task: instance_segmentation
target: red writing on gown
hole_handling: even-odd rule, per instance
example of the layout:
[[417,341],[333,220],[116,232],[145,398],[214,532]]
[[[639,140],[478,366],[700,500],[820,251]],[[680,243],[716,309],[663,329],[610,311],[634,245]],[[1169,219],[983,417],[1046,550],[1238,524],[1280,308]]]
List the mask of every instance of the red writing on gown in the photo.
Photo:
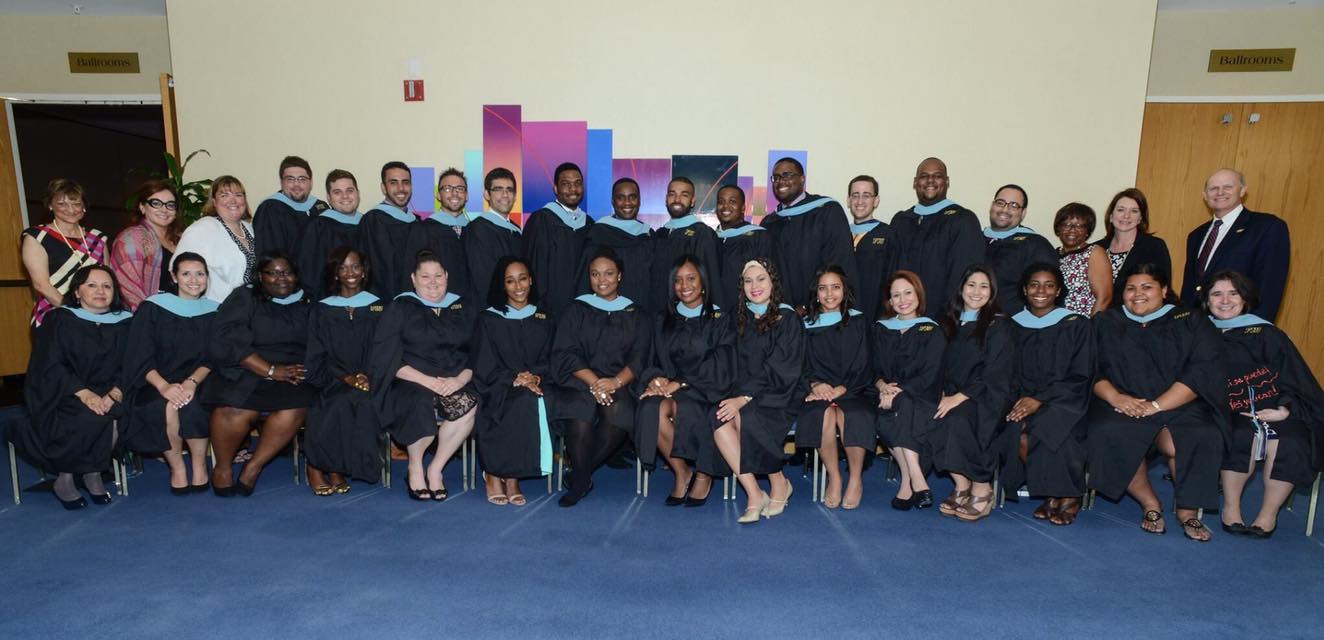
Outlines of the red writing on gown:
[[[1262,406],[1268,399],[1279,397],[1279,391],[1275,384],[1280,374],[1265,367],[1259,367],[1243,375],[1229,378],[1228,383],[1228,402],[1230,409],[1235,412],[1246,411],[1250,410],[1250,399],[1249,388],[1254,388],[1254,396],[1257,406]],[[1269,405],[1276,406],[1276,402]]]

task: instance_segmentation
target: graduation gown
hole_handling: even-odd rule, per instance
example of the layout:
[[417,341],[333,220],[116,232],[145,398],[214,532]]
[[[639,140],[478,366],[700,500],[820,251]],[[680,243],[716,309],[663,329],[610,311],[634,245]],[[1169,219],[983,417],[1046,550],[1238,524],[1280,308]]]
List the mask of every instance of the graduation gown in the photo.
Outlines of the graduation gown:
[[48,473],[66,472],[77,474],[101,471],[110,468],[114,422],[125,415],[122,404],[116,403],[107,415],[97,416],[74,393],[86,388],[99,395],[107,394],[120,380],[124,352],[130,330],[129,313],[103,314],[92,321],[93,314],[69,308],[56,308],[47,314],[37,330],[24,388],[24,397],[31,419],[16,424],[10,438],[16,449],[31,464]]
[[260,411],[272,411],[310,407],[315,399],[316,391],[307,381],[298,385],[266,379],[243,366],[240,361],[254,353],[273,364],[303,363],[306,356],[310,303],[300,290],[291,296],[293,300],[287,304],[272,300],[257,300],[252,289],[240,288],[233,291],[220,306],[208,352],[213,371],[203,383],[198,399],[210,408],[225,406]]
[[962,274],[969,266],[984,261],[986,240],[982,233],[978,217],[972,212],[955,203],[947,201],[937,213],[919,216],[914,207],[894,214],[891,226],[899,251],[897,268],[913,271],[920,277],[929,300],[938,301],[945,300],[958,291]]
[[927,469],[933,467],[933,453],[943,444],[936,440],[934,416],[941,393],[943,364],[947,341],[945,334],[935,322],[927,319],[906,329],[890,328],[881,321],[874,323],[872,330],[872,357],[875,380],[879,379],[899,385],[903,392],[894,398],[891,411],[880,410],[879,436],[886,446],[905,448],[919,453],[921,462]]
[[[686,318],[673,311],[670,323],[662,313],[654,317],[649,363],[638,377],[640,388],[646,387],[649,381],[660,376],[687,385],[671,397],[676,403],[672,455],[694,463],[698,471],[712,475],[729,476],[730,470],[717,448],[713,433],[722,424],[716,419],[717,403],[728,397],[736,375],[736,337],[730,315],[716,309],[711,315]],[[640,400],[633,434],[636,453],[645,465],[651,466],[655,458],[661,397],[654,396]]]
[[[373,399],[383,425],[397,442],[406,446],[426,437],[436,435],[438,427],[434,393],[421,385],[397,378],[396,374],[405,364],[428,376],[453,377],[470,367],[471,348],[475,311],[473,306],[458,296],[448,293],[437,312],[411,293],[399,296],[389,304],[379,320],[374,336],[369,370]],[[461,389],[473,391],[473,381]]]
[[805,330],[800,318],[790,306],[784,305],[770,312],[779,314],[780,320],[771,329],[761,333],[755,325],[756,318],[748,312],[737,340],[737,373],[734,390],[729,396],[748,396],[753,399],[740,410],[741,428],[740,432],[741,454],[739,473],[769,474],[780,471],[784,463],[784,445],[794,419],[790,409],[799,405],[803,395],[797,397],[804,356]]
[[768,215],[762,219],[762,224],[772,237],[773,251],[777,260],[784,291],[789,303],[797,307],[807,307],[814,299],[814,276],[820,266],[835,264],[843,268],[850,286],[856,287],[856,268],[848,220],[840,204],[824,196],[807,194],[799,204]]
[[556,385],[555,418],[593,422],[599,411],[599,406],[585,384],[573,375],[576,370],[589,369],[599,376],[614,376],[627,366],[636,374],[636,381],[615,393],[612,408],[616,427],[631,432],[634,425],[636,399],[643,389],[639,377],[647,361],[651,331],[650,318],[631,301],[613,312],[592,305],[584,299],[600,300],[595,296],[582,296],[568,305],[558,321],[552,348],[552,376]]
[[343,381],[343,377],[368,372],[374,332],[384,309],[384,302],[365,292],[351,298],[327,297],[313,305],[309,314],[306,365],[306,383],[321,389],[306,419],[305,447],[309,464],[324,471],[343,473],[362,480],[375,481],[380,478],[382,463],[379,441],[382,428],[369,393],[357,389]]
[[740,298],[739,294],[743,285],[742,270],[745,263],[756,258],[762,258],[776,264],[773,251],[772,236],[762,227],[750,223],[733,229],[718,231],[720,267],[715,270],[709,266],[710,275],[715,281],[713,286],[714,302],[723,308],[734,309]]
[[1123,306],[1106,310],[1094,318],[1098,359],[1097,379],[1108,379],[1121,393],[1152,400],[1158,397],[1174,383],[1180,381],[1199,395],[1193,402],[1140,419],[1127,417],[1096,396],[1092,398],[1087,418],[1089,443],[1088,462],[1090,486],[1109,499],[1119,499],[1152,446],[1154,438],[1165,425],[1170,431],[1176,448],[1175,501],[1180,508],[1219,508],[1218,474],[1224,451],[1223,431],[1226,427],[1226,374],[1220,361],[1221,343],[1217,332],[1206,317],[1189,309],[1174,309],[1144,324],[1126,317]]
[[1011,388],[1015,362],[1015,353],[1007,319],[998,317],[988,326],[982,346],[974,337],[975,322],[962,323],[948,344],[944,355],[942,392],[948,396],[960,392],[970,397],[935,422],[935,434],[938,447],[934,452],[935,467],[943,471],[959,473],[976,482],[991,482],[996,461],[993,442],[1000,433],[1012,401]]
[[889,225],[878,221],[871,221],[861,225],[852,224],[851,228],[858,276],[855,288],[857,307],[871,323],[882,315],[882,302],[888,295],[886,281],[895,270],[898,258],[897,244]]
[[[507,256],[520,257],[524,256],[522,231],[516,226],[503,218],[505,225],[491,220],[487,216],[499,217],[495,213],[485,212],[471,222],[465,229],[462,236],[466,261],[471,284],[470,289],[471,295],[475,300],[487,295],[494,269],[500,259]],[[563,274],[547,274],[548,277],[567,277]],[[541,274],[533,274],[535,284]]]
[[[798,447],[813,448],[821,447],[823,415],[826,409],[835,403],[845,413],[845,425],[840,429],[843,446],[874,449],[876,440],[877,393],[869,394],[872,389],[869,343],[870,325],[857,310],[850,310],[851,318],[846,323],[832,321],[832,317],[824,313],[814,325],[806,324],[805,357],[800,383],[794,397],[798,407],[796,442]],[[817,382],[846,386],[846,393],[832,402],[818,400],[807,402],[803,400],[809,393],[812,384]]]
[[[315,299],[319,299],[329,293],[328,288],[331,284],[326,281],[326,265],[332,251],[341,246],[347,246],[363,252],[359,225],[362,220],[361,214],[352,216],[333,211],[327,211],[307,223],[299,249],[299,253],[295,255],[300,273],[300,280],[306,293]],[[377,275],[376,264],[372,262],[370,278],[375,279]]]
[[[553,384],[551,373],[551,350],[554,328],[552,320],[534,306],[517,311],[490,308],[479,314],[475,336],[474,369],[474,385],[482,397],[483,408],[476,429],[479,456],[484,470],[493,475],[504,478],[524,478],[544,475],[544,471],[550,472],[551,453],[550,420],[555,414]],[[541,378],[542,397],[523,387],[512,386],[516,376],[525,370]],[[541,465],[545,459],[549,466],[545,471]]]
[[[476,294],[472,289],[473,283],[469,273],[463,237],[467,230],[468,219],[463,217],[464,224],[452,224],[456,220],[442,211],[427,219],[418,220],[410,231],[405,251],[409,264],[404,270],[400,291],[411,291],[412,287],[409,277],[413,270],[415,258],[420,251],[427,249],[437,255],[448,276],[447,291],[467,298]],[[486,282],[480,294],[486,296]]]
[[[999,453],[1002,463],[1001,479],[1007,495],[1014,496],[1021,485],[1027,485],[1031,495],[1053,497],[1076,496],[1085,493],[1086,427],[1084,419],[1090,404],[1096,359],[1093,326],[1085,316],[1058,309],[1044,319],[1035,318],[1026,310],[1013,317],[1010,327],[1016,350],[1016,370],[1013,380],[1012,406],[1022,397],[1031,397],[1041,402],[1042,406],[1022,423],[1009,424],[999,442]],[[1023,464],[1019,458],[1020,436],[1023,428],[1028,437],[1027,461]]]
[[561,207],[556,202],[529,214],[524,226],[524,252],[535,275],[534,290],[541,309],[555,317],[561,317],[562,312],[573,299],[578,288],[570,275],[576,273],[582,254],[588,230],[594,226],[592,219],[582,212],[565,215],[577,217],[584,225],[576,228],[567,224],[550,207]]
[[[646,307],[658,315],[670,307],[673,288],[670,278],[674,261],[684,254],[694,254],[706,269],[710,282],[703,282],[705,288],[715,287],[721,263],[718,258],[716,233],[692,214],[681,219],[671,221],[654,232],[653,263],[651,276],[652,282],[649,289],[650,299]],[[666,226],[678,223],[685,225]],[[720,306],[722,302],[715,300]]]
[[1060,256],[1047,239],[1027,227],[1017,227],[1015,233],[1001,239],[986,237],[987,245],[985,249],[986,262],[992,267],[997,281],[999,303],[1002,311],[1009,316],[1014,315],[1026,307],[1026,302],[1019,285],[1024,271],[1032,264],[1042,262],[1055,266],[1059,264]]
[[575,281],[575,290],[576,295],[591,293],[588,275],[590,263],[598,250],[603,247],[610,247],[623,263],[624,271],[619,288],[619,294],[634,301],[642,311],[649,312],[654,311],[648,305],[652,280],[653,232],[645,223],[603,218],[588,228],[582,257]]
[[1301,486],[1310,484],[1320,467],[1320,446],[1324,444],[1319,430],[1324,427],[1324,394],[1316,378],[1288,336],[1275,326],[1257,318],[1255,324],[1226,329],[1222,332],[1223,358],[1228,376],[1225,408],[1230,420],[1230,437],[1222,468],[1244,473],[1249,467],[1256,428],[1250,418],[1240,414],[1250,411],[1250,389],[1254,389],[1255,409],[1286,407],[1291,413],[1286,420],[1266,424],[1277,433],[1278,446],[1271,478]]
[[327,203],[309,195],[311,202],[295,203],[280,192],[260,202],[253,214],[254,239],[257,255],[261,255],[265,252],[278,249],[283,251],[293,259],[300,255],[302,241],[309,223],[329,208]]
[[416,219],[413,215],[384,203],[365,213],[359,225],[361,247],[367,254],[371,262],[373,272],[369,282],[369,290],[383,300],[390,300],[403,291],[413,291],[409,277],[413,271],[416,255],[408,253],[410,235]]
[[[139,307],[130,327],[120,387],[125,394],[125,404],[129,417],[126,428],[121,428],[126,448],[135,451],[156,453],[170,449],[165,420],[167,401],[146,379],[147,372],[154,370],[169,383],[183,383],[201,366],[209,366],[208,346],[213,339],[219,304],[209,299],[186,300],[172,294],[157,294],[146,299]],[[196,398],[195,390],[195,400],[178,410],[180,437],[185,439],[208,438],[210,409]]]

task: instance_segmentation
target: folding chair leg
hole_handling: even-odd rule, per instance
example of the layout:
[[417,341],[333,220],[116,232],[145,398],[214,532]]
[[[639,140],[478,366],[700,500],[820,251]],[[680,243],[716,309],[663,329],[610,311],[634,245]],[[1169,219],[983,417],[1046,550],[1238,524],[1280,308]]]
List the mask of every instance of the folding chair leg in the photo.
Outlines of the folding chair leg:
[[821,468],[820,454],[819,450],[815,448],[812,455],[812,489],[811,502],[822,502],[822,492],[820,468]]
[[471,443],[470,448],[471,455],[469,472],[470,478],[470,489],[476,488],[477,481],[480,477],[478,472],[479,462],[477,452],[477,440],[471,436],[470,439]]
[[564,486],[565,446],[565,439],[563,435],[560,439],[559,450],[559,454],[557,458],[556,483],[556,487],[557,491],[563,490]]
[[649,496],[649,492],[651,481],[651,471],[644,468],[643,475],[643,496],[646,500]]
[[1000,469],[995,465],[992,482],[994,492],[996,498],[995,507],[999,508],[1003,508],[1005,504],[1005,490],[1001,483],[1000,474]]
[[297,430],[291,442],[292,446],[292,460],[293,484],[297,485],[301,484],[300,469],[300,457],[299,434]]
[[11,484],[13,495],[13,500],[15,505],[21,504],[21,497],[20,484],[14,445],[10,442],[8,445],[8,455],[9,459]]
[[1315,522],[1317,505],[1321,480],[1321,474],[1317,474],[1316,478],[1312,486],[1307,522],[1306,535],[1309,537],[1313,535],[1313,530]]

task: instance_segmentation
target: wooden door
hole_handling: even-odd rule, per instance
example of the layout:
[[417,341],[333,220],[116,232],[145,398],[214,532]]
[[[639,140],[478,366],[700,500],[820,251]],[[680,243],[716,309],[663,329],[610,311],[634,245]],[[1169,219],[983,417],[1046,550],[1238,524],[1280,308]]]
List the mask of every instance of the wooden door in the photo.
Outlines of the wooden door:
[[0,101],[0,375],[11,375],[25,372],[31,347],[28,323],[34,301],[26,274],[21,264],[20,251],[20,235],[24,227],[10,130],[4,101]]

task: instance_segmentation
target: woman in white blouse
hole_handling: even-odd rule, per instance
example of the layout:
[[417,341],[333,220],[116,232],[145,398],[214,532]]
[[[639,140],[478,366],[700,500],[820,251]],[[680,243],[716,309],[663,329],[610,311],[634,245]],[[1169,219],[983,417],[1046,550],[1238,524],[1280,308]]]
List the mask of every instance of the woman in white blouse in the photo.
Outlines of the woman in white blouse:
[[253,229],[250,223],[251,216],[243,185],[237,178],[224,174],[213,181],[203,212],[204,217],[193,223],[185,230],[178,243],[175,256],[191,251],[200,254],[205,258],[210,269],[207,297],[221,303],[234,290],[250,283],[254,264],[256,260]]

